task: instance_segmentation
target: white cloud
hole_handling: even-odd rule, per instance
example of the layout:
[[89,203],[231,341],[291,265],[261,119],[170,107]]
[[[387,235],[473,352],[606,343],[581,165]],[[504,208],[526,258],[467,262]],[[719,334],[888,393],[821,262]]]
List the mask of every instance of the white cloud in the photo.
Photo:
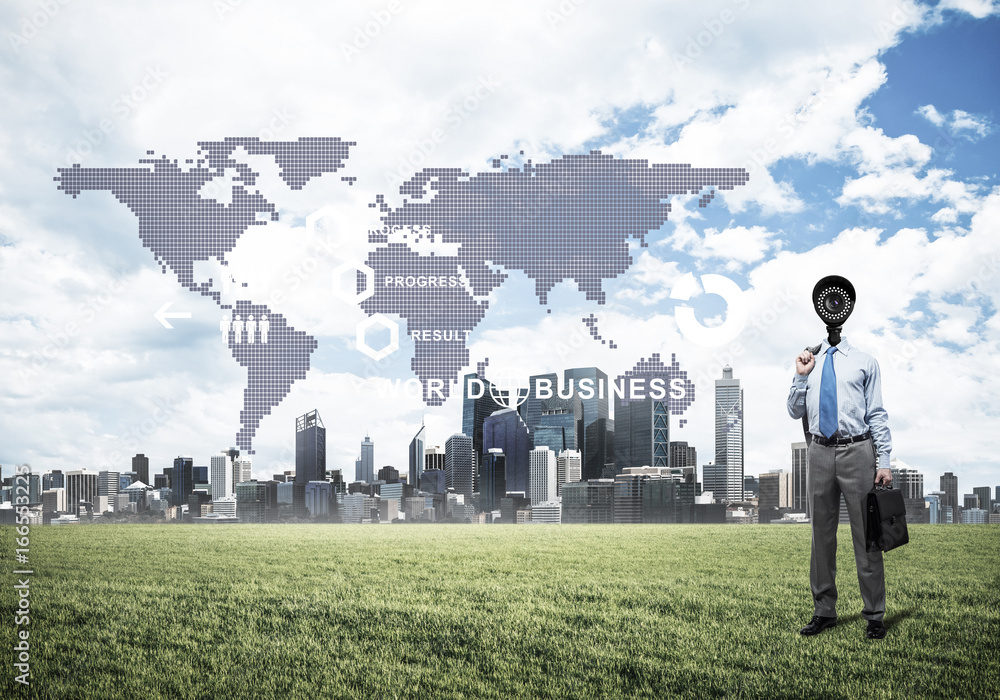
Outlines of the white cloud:
[[971,141],[975,141],[989,134],[994,127],[987,116],[973,114],[957,109],[953,110],[950,115],[942,114],[932,105],[928,104],[917,108],[916,113],[922,116],[934,125],[945,130],[952,135],[966,138]]
[[973,18],[981,19],[993,14],[1000,12],[1000,3],[995,0],[941,0],[937,7],[938,12],[947,9],[964,12],[970,14]]

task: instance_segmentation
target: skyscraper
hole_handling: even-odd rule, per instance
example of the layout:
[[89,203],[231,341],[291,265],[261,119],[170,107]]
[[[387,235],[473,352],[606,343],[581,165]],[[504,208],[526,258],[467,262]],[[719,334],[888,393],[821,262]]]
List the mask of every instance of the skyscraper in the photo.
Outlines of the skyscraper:
[[[483,440],[483,426],[486,419],[492,414],[507,407],[496,402],[492,395],[492,385],[485,378],[473,373],[465,375],[463,379],[463,413],[462,434],[472,437],[474,454],[477,467],[480,459],[485,450]],[[474,380],[481,382],[485,388],[480,397],[476,398],[470,398],[478,393]]]
[[743,500],[742,487],[744,479],[744,459],[743,455],[744,435],[744,410],[743,395],[739,379],[733,379],[733,369],[727,364],[723,369],[723,378],[715,381],[715,418],[716,450],[715,465],[726,467],[728,485],[727,498],[731,501]]
[[474,490],[475,471],[477,462],[474,455],[472,438],[462,433],[458,433],[451,436],[446,442],[444,467],[446,488],[453,488],[457,494],[462,494],[467,498],[471,497]]
[[445,459],[446,455],[445,450],[438,446],[433,446],[429,447],[425,447],[425,461],[424,470],[445,470]]
[[304,486],[309,481],[326,481],[326,432],[325,427],[316,409],[297,418],[296,423],[296,463],[295,482]]
[[974,487],[972,490],[974,494],[978,495],[979,508],[984,509],[988,514],[991,510],[991,491],[989,487]]
[[361,445],[361,451],[356,463],[356,481],[363,481],[369,483],[375,481],[374,458],[374,443],[367,434]]
[[483,440],[484,450],[500,449],[507,460],[505,475],[507,493],[519,492],[527,498],[529,491],[529,454],[532,447],[530,433],[522,418],[514,409],[507,408],[496,411],[485,420],[483,426]]
[[566,483],[571,483],[581,481],[582,477],[582,454],[577,450],[564,450],[557,455],[557,495],[561,495],[562,485]]
[[807,467],[806,463],[807,453],[807,444],[803,442],[793,442],[791,446],[792,503],[791,508],[796,511],[809,514],[809,509],[807,489]]
[[[669,458],[669,425],[667,401],[646,398],[635,400],[624,400],[617,402],[615,408],[614,461],[616,473],[621,473],[626,469],[646,466],[655,467],[667,467]],[[584,479],[588,478],[586,465],[584,471]]]
[[944,492],[945,497],[941,505],[943,510],[947,508],[951,508],[955,524],[959,522],[959,510],[961,505],[958,500],[958,477],[954,474],[950,472],[945,472],[940,478],[940,491]]
[[[616,460],[615,448],[607,442],[607,431],[614,428],[605,423],[605,430],[592,430],[588,436],[588,428],[597,421],[610,419],[608,381],[607,374],[595,367],[565,369],[564,376],[567,387],[572,379],[574,392],[579,392],[582,380],[589,380],[582,386],[592,386],[594,390],[590,398],[582,399],[582,414],[577,432],[577,449],[581,450],[583,477],[587,479],[600,477],[606,463]],[[603,385],[603,391],[599,390]]]
[[238,449],[231,447],[227,453],[230,459],[233,470],[233,493],[235,496],[235,485],[242,482],[250,481],[252,478],[252,464],[249,456],[240,458],[240,453]]
[[759,506],[760,510],[791,507],[793,487],[792,473],[778,469],[759,475]]
[[55,470],[42,476],[42,485],[43,491],[52,489],[63,488],[65,487],[65,476],[61,470]]
[[718,465],[710,463],[702,467],[703,473],[703,492],[711,492],[715,501],[720,502],[730,500],[739,500],[737,499],[729,499],[730,487],[726,465]]
[[189,496],[193,491],[194,484],[193,473],[193,458],[185,456],[178,456],[174,461],[171,475],[172,505],[176,506],[180,506],[188,503]]
[[479,466],[480,502],[481,511],[488,512],[499,510],[501,501],[506,495],[506,460],[502,450],[497,448],[489,448]]
[[99,472],[99,478],[98,495],[108,497],[110,503],[114,504],[113,498],[118,495],[120,484],[120,475],[118,471],[103,470]]
[[411,441],[409,447],[409,474],[408,483],[417,487],[420,482],[420,476],[424,470],[425,466],[425,425],[422,424],[420,428]]
[[132,471],[136,472],[138,481],[140,481],[145,484],[150,484],[149,475],[149,460],[143,453],[137,453],[132,459]]
[[670,451],[670,468],[676,468],[693,467],[696,469],[698,465],[696,447],[688,445],[687,441],[672,441],[669,443]]
[[210,457],[210,472],[209,477],[212,489],[212,494],[213,500],[217,500],[235,495],[233,476],[233,470],[228,451],[224,451]]
[[529,454],[529,484],[530,498],[533,505],[555,499],[557,492],[557,474],[556,453],[547,447],[535,447]]
[[79,515],[79,506],[81,502],[96,504],[98,496],[98,473],[81,470],[70,471],[65,474],[66,492],[66,507],[68,512]]

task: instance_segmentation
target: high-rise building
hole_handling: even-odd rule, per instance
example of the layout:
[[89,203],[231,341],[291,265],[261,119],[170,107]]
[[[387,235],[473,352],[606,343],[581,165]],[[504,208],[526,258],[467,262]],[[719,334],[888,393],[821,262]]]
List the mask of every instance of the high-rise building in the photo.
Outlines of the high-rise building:
[[715,465],[727,467],[727,482],[730,486],[726,498],[732,502],[743,500],[742,487],[744,476],[744,409],[743,392],[740,386],[740,380],[733,378],[733,369],[727,364],[723,369],[723,378],[715,381],[715,426],[716,446]]
[[562,491],[562,522],[567,523],[614,523],[614,479],[592,479],[586,481],[564,484]]
[[359,456],[356,461],[356,481],[363,481],[367,483],[371,483],[375,480],[374,459],[374,443],[367,434],[361,445],[361,451]]
[[778,469],[759,475],[759,511],[778,508],[790,508],[793,500],[793,476],[790,472]]
[[425,461],[424,470],[445,470],[445,465],[446,453],[444,449],[439,446],[433,446],[425,448]]
[[[973,493],[971,494],[965,494],[963,498],[963,510],[980,508],[979,494]],[[962,522],[966,522],[963,519]]]
[[477,462],[473,450],[473,441],[471,437],[462,433],[458,433],[451,436],[446,442],[444,467],[446,488],[452,488],[457,494],[462,494],[469,499],[474,491],[475,471]]
[[210,471],[209,478],[212,489],[212,496],[214,500],[218,500],[235,495],[233,476],[233,470],[228,451],[222,451],[210,457]]
[[564,450],[557,455],[557,495],[561,495],[562,485],[566,483],[577,482],[582,480],[582,456],[579,450]]
[[333,487],[330,482],[324,480],[322,481],[312,481],[305,483],[304,490],[305,507],[309,515],[314,518],[319,517],[325,517],[331,515],[331,503],[334,497]]
[[753,475],[745,475],[744,478],[743,490],[744,494],[744,499],[758,498],[760,494],[760,485],[758,477]]
[[923,475],[915,469],[911,468],[895,456],[890,461],[890,467],[892,474],[892,487],[901,490],[904,499],[918,499],[922,501],[924,496],[923,479]]
[[506,480],[506,460],[503,451],[498,448],[490,448],[484,456],[479,468],[480,509],[485,512],[491,512],[500,509],[500,501],[505,498],[507,489]]
[[[583,429],[583,405],[575,386],[571,392],[569,383],[564,381],[561,392],[556,373],[536,375],[529,378],[529,392],[525,403],[524,420],[532,434],[534,447],[547,446],[556,453],[566,449],[576,449],[585,438],[578,432]],[[547,398],[539,398],[540,393]]]
[[991,489],[988,487],[975,487],[971,490],[978,496],[979,507],[989,513],[991,510]]
[[386,482],[387,483],[394,483],[399,481],[399,471],[394,467],[390,465],[386,465],[379,469],[377,475],[377,480]]
[[[608,444],[608,431],[616,429],[608,424],[610,412],[608,377],[604,372],[595,367],[570,368],[564,371],[564,379],[567,389],[573,383],[573,393],[579,393],[582,387],[594,387],[590,398],[582,398],[582,416],[577,433],[577,449],[581,451],[583,478],[588,479],[595,478],[602,473],[606,464],[615,461],[616,456],[614,444]],[[588,428],[599,420],[605,420],[604,429],[593,429],[588,434]]]
[[791,447],[791,461],[792,495],[791,509],[809,514],[807,486],[807,444],[803,442],[792,442]]
[[[613,519],[614,523],[642,523],[642,492],[643,482],[648,476],[641,473],[633,473],[633,468],[628,468],[627,472],[617,474],[614,480],[614,496]],[[641,468],[636,468],[635,472],[646,471]]]
[[267,500],[267,487],[265,483],[254,480],[236,483],[236,514],[241,523],[264,523]]
[[[493,397],[494,393],[502,397],[504,392],[494,389],[488,380],[474,373],[465,375],[463,379],[463,413],[462,434],[469,436],[473,442],[474,458],[476,462],[475,467],[478,467],[482,456],[485,452],[483,437],[483,427],[487,418],[495,412],[509,407],[497,402]],[[484,388],[480,394],[476,381],[480,382]]]
[[954,522],[958,522],[958,511],[962,504],[958,501],[958,476],[950,472],[945,472],[940,478],[939,489],[945,493],[945,497],[942,503],[942,508],[951,508],[954,515],[955,515]]
[[702,466],[703,476],[703,492],[712,492],[715,503],[728,502],[737,502],[743,499],[742,489],[743,479],[739,473],[725,465],[710,464]]
[[671,468],[698,467],[696,447],[690,445],[685,441],[673,441],[669,443],[670,451],[670,456],[669,465]]
[[43,491],[60,488],[65,488],[65,480],[63,472],[60,470],[55,470],[42,476],[42,487]]
[[193,478],[193,483],[196,485],[205,485],[210,484],[209,477],[209,468],[205,466],[194,466],[192,470]]
[[239,451],[231,447],[228,453],[233,466],[233,486],[235,494],[235,484],[252,480],[252,464],[250,456],[239,458]]
[[194,489],[193,458],[186,456],[178,456],[173,463],[173,468],[171,474],[172,504],[175,506],[180,506],[188,503],[190,495]]
[[425,470],[421,473],[419,485],[419,490],[429,493],[445,494],[446,490],[446,478],[444,470]]
[[98,473],[99,478],[98,495],[108,497],[110,502],[118,494],[120,486],[120,475],[118,471],[103,470]]
[[556,453],[547,447],[535,447],[529,454],[529,485],[530,497],[532,505],[556,499],[557,491],[557,462]]
[[420,428],[411,441],[409,447],[409,474],[408,483],[415,486],[419,485],[421,475],[425,467],[425,446],[426,436],[425,425],[422,424]]
[[69,471],[65,474],[66,492],[66,508],[69,513],[79,515],[81,502],[96,505],[98,497],[99,477],[97,473],[84,470]]
[[317,410],[313,410],[301,416],[296,419],[296,461],[295,482],[303,485],[311,481],[326,481],[326,429]]
[[532,447],[530,434],[527,426],[516,410],[508,408],[496,411],[487,418],[483,425],[483,448],[488,451],[495,449],[501,450],[505,458],[505,476],[507,494],[518,492],[527,497],[529,493],[529,454]]
[[[627,469],[643,467],[669,467],[669,408],[667,400],[644,399],[622,400],[615,404],[614,451],[615,472],[620,473]],[[583,472],[584,479],[588,479],[588,472],[585,465]]]
[[149,459],[143,453],[137,453],[132,459],[132,471],[136,472],[137,476],[137,480],[145,484],[151,483],[149,477]]
[[927,506],[928,512],[928,524],[940,524],[944,522],[942,517],[941,504],[944,494],[939,491],[934,491],[925,496],[924,500]]

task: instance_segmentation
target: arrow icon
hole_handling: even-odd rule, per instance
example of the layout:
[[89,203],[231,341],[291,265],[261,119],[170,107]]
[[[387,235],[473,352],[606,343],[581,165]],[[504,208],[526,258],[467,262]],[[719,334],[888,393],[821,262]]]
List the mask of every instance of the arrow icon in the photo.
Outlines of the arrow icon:
[[172,302],[166,302],[154,313],[154,317],[167,329],[171,329],[174,327],[166,320],[170,318],[191,318],[191,312],[167,312],[167,310],[172,304]]

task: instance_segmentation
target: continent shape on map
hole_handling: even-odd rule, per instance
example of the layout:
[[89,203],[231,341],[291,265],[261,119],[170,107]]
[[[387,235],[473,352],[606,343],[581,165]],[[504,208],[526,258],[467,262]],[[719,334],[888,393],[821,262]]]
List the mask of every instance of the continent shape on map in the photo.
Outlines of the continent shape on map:
[[[396,313],[405,319],[411,336],[416,329],[461,329],[465,335],[445,347],[422,332],[414,337],[415,353],[411,366],[424,386],[423,397],[427,405],[442,405],[460,372],[459,358],[467,364],[466,336],[486,314],[488,300],[475,301],[501,285],[511,271],[519,270],[533,280],[539,302],[546,305],[551,288],[565,280],[573,280],[587,299],[604,305],[603,280],[617,277],[631,267],[630,238],[645,247],[645,235],[665,224],[670,210],[669,195],[703,193],[697,203],[703,208],[715,198],[715,190],[731,190],[746,183],[750,176],[744,168],[694,168],[687,164],[650,164],[646,159],[621,159],[594,151],[587,155],[569,155],[547,162],[472,174],[456,168],[424,168],[399,187],[404,203],[392,209],[380,195],[372,206],[380,207],[382,231],[370,233],[369,242],[383,245],[394,231],[424,231],[429,240],[458,245],[457,257],[447,258],[449,270],[457,263],[467,284],[438,301],[451,300],[427,308],[423,303],[438,294],[423,287],[400,288],[383,280],[426,276],[426,261],[437,257],[382,253],[379,247],[369,255],[368,266],[377,268],[373,295],[361,304],[366,313]],[[492,162],[499,169],[505,156]]]
[[[294,381],[304,378],[310,366],[309,357],[318,345],[313,337],[288,325],[282,315],[250,300],[237,300],[235,308],[223,303],[211,280],[199,283],[194,280],[194,262],[216,258],[227,265],[225,258],[248,227],[278,220],[277,208],[257,191],[250,192],[260,174],[232,156],[237,148],[242,148],[250,155],[271,155],[279,167],[279,176],[292,189],[301,189],[310,179],[342,168],[354,143],[331,137],[301,138],[295,141],[264,141],[251,137],[233,137],[218,141],[198,142],[200,158],[186,160],[184,169],[178,162],[165,157],[141,159],[139,168],[60,168],[55,179],[60,190],[75,197],[85,190],[109,191],[139,218],[139,236],[144,246],[151,250],[165,275],[168,267],[184,288],[210,298],[223,309],[230,309],[230,327],[237,316],[266,315],[270,324],[268,342],[239,342],[231,327],[225,339],[233,357],[249,371],[236,441],[239,448],[253,454],[252,441],[262,418],[287,395]],[[227,205],[201,196],[200,189],[213,178],[223,175],[227,169],[237,170],[232,189],[232,202]]]

